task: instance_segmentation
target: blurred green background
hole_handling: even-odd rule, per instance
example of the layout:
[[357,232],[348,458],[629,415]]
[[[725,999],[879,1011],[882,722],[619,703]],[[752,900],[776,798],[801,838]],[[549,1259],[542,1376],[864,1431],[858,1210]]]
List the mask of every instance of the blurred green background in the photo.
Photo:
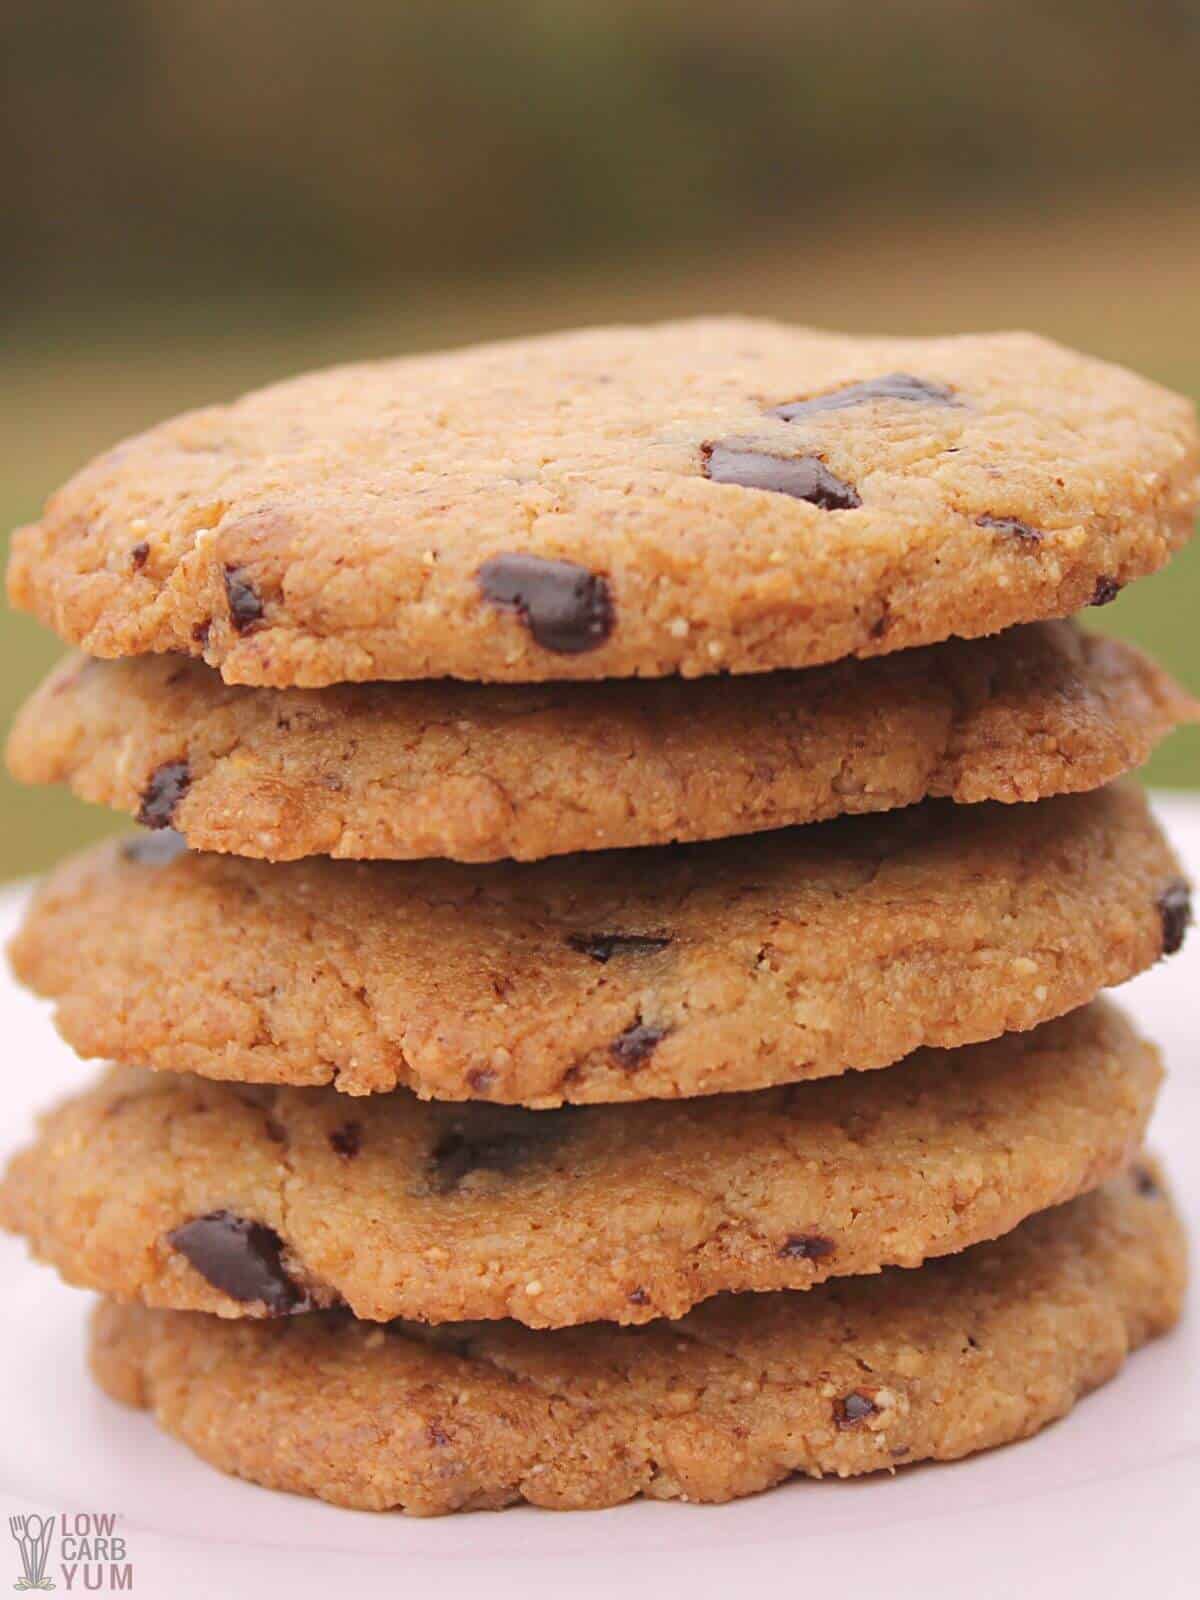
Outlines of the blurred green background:
[[[0,308],[5,354],[0,402],[0,525],[33,518],[46,494],[90,454],[161,417],[313,364],[593,321],[732,309],[860,330],[921,333],[1024,325],[1137,367],[1200,399],[1200,0],[739,0],[543,0],[342,0],[0,0]],[[1200,690],[1200,546],[1094,619],[1142,641]],[[29,871],[110,824],[99,812],[0,780],[0,876]],[[24,618],[0,621],[0,716],[6,719],[58,650]],[[1184,733],[1154,761],[1153,781],[1200,786],[1200,735]]]

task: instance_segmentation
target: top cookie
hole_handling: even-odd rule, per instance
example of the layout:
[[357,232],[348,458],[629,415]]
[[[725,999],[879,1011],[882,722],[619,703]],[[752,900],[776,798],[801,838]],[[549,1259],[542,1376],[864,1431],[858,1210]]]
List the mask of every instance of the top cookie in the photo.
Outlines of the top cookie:
[[1022,333],[933,340],[859,339],[755,321],[728,319],[588,331],[413,359],[333,369],[174,420],[108,452],[50,500],[41,522],[17,532],[9,572],[10,598],[95,656],[172,651],[200,655],[230,683],[317,687],[340,681],[448,676],[503,681],[756,671],[864,656],[1070,613],[1159,567],[1190,534],[1198,497],[1200,439],[1189,403],[1133,375]]

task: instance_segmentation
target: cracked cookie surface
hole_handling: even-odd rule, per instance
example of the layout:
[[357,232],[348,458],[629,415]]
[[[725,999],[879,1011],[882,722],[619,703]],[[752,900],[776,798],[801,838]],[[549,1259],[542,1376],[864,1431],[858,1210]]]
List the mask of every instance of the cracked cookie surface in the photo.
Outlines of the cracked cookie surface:
[[719,1291],[807,1288],[823,1279],[918,1264],[1009,1231],[1029,1214],[1075,1197],[1123,1169],[1141,1143],[1161,1077],[1157,1056],[1114,1007],[1099,1002],[1041,1028],[954,1051],[923,1051],[893,1070],[701,1101],[539,1110],[421,1102],[404,1090],[353,1105],[332,1090],[250,1088],[123,1067],[43,1117],[36,1142],[15,1158],[0,1189],[0,1217],[71,1282],[117,1297],[229,1316],[270,1316],[343,1303],[362,1319],[438,1321],[511,1317],[533,1327],[677,1317]]
[[923,1460],[953,1460],[1030,1434],[1069,1411],[1079,1398],[1117,1373],[1129,1351],[1170,1328],[1179,1317],[1187,1269],[1183,1233],[1155,1169],[1144,1164],[1091,1195],[1038,1215],[1005,1237],[911,1271],[829,1282],[803,1294],[719,1297],[674,1324],[533,1331],[511,1322],[454,1324],[438,1329],[363,1324],[335,1311],[258,1323],[103,1302],[92,1325],[92,1373],[113,1398],[152,1409],[159,1423],[216,1467],[262,1484],[354,1507],[429,1515],[525,1502],[562,1509],[609,1506],[634,1496],[719,1503],[765,1489],[795,1474],[847,1477]]
[[1180,946],[1189,920],[1188,887],[1139,790],[1120,785],[1019,807],[928,802],[921,807],[715,843],[580,855],[534,864],[264,862],[173,851],[173,836],[160,832],[102,846],[62,865],[35,896],[10,952],[19,977],[57,1002],[58,1027],[80,1054],[242,1082],[327,1083],[358,1095],[406,1085],[427,1097],[533,1104],[666,1098],[747,1089],[887,1065],[922,1045],[953,1046],[1029,1027],[1074,1008]]
[[934,795],[961,801],[1028,801],[1097,787],[1138,766],[1173,725],[1200,719],[1200,706],[1136,649],[1060,622],[1028,625],[987,640],[956,641],[875,660],[766,676],[510,687],[451,683],[351,685],[313,691],[232,688],[204,664],[173,656],[109,662],[75,656],[62,663],[20,713],[9,741],[9,767],[23,782],[65,782],[84,799],[116,807],[152,826],[173,825],[194,848],[283,861],[317,854],[351,858],[535,859],[567,852],[719,837],[904,806]]
[[166,423],[101,456],[50,499],[40,521],[14,535],[8,578],[10,598],[95,656],[174,652],[201,656],[230,683],[314,687],[342,681],[448,676],[507,681],[760,671],[876,654],[1072,613],[1159,567],[1191,535],[1200,484],[1200,443],[1191,404],[1148,381],[1025,333],[922,339],[855,338],[752,320],[719,319],[586,331],[312,374]]

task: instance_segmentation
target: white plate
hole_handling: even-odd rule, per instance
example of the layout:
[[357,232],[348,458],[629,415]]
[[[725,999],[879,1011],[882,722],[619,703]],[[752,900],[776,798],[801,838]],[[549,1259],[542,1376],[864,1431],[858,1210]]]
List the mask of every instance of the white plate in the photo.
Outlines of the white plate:
[[[344,1511],[225,1479],[160,1433],[147,1417],[112,1404],[94,1391],[82,1372],[83,1301],[7,1239],[0,1242],[4,1287],[0,1376],[0,1588],[21,1576],[18,1550],[4,1538],[4,1518],[17,1513],[114,1513],[133,1568],[134,1595],[158,1597],[416,1595],[435,1584],[439,1600],[517,1595],[770,1595],[821,1592],[839,1597],[914,1594],[933,1600],[1019,1595],[1021,1599],[1145,1595],[1151,1600],[1200,1593],[1200,1343],[1194,1321],[1133,1359],[1123,1376],[1034,1440],[951,1466],[912,1466],[890,1479],[794,1484],[722,1509],[642,1502],[604,1512],[557,1515],[528,1508],[427,1522]],[[1173,1072],[1157,1118],[1154,1145],[1167,1157],[1179,1199],[1190,1217],[1200,1216],[1200,1089],[1194,1069],[1198,937],[1188,951],[1130,985],[1123,998],[1166,1051]],[[55,1038],[42,1007],[0,978],[0,1024],[8,1067],[0,1084],[0,1150],[24,1138],[33,1108],[79,1082],[81,1068]],[[1200,879],[1200,802],[1173,800],[1161,808],[1195,876]],[[0,895],[0,936],[15,923],[19,894]],[[56,1553],[49,1566],[60,1594],[68,1592]],[[100,1593],[115,1593],[105,1571]]]

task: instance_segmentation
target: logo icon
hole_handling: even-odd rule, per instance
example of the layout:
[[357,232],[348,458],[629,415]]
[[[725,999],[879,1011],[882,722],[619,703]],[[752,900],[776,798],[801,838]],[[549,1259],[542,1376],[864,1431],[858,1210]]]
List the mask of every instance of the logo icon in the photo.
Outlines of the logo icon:
[[44,1517],[33,1514],[9,1516],[10,1532],[20,1552],[25,1574],[13,1584],[14,1590],[53,1590],[56,1586],[52,1578],[47,1577],[45,1571],[56,1520],[54,1516]]

